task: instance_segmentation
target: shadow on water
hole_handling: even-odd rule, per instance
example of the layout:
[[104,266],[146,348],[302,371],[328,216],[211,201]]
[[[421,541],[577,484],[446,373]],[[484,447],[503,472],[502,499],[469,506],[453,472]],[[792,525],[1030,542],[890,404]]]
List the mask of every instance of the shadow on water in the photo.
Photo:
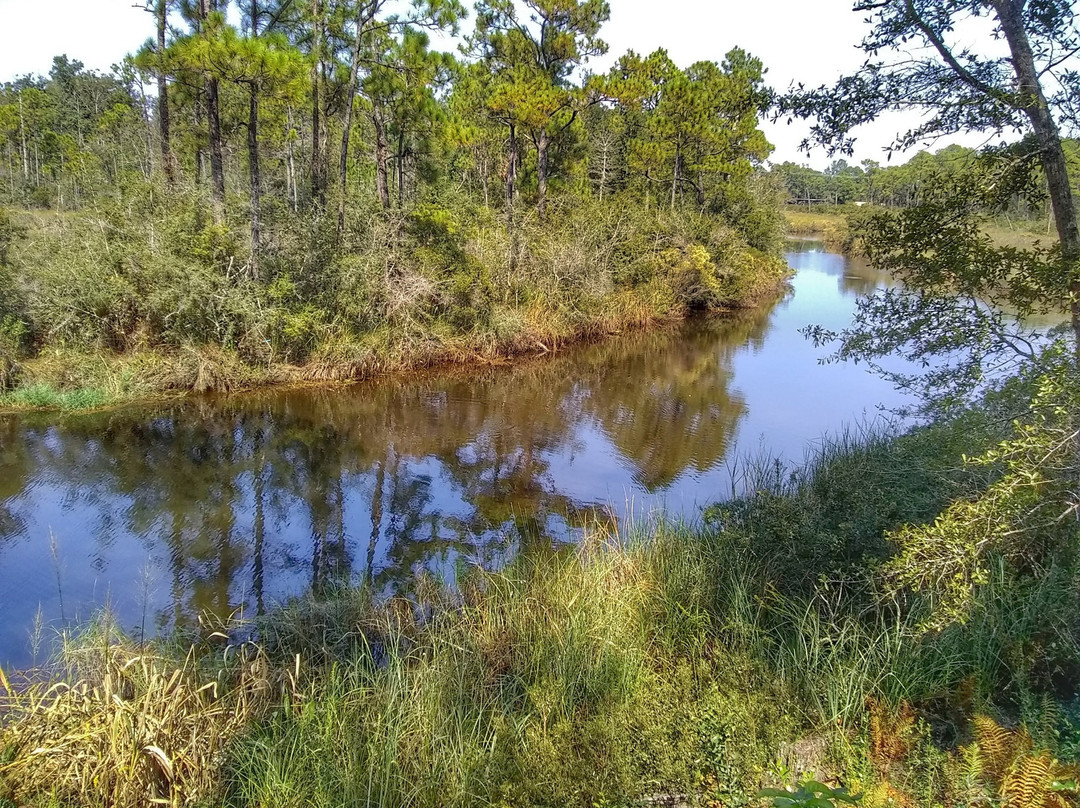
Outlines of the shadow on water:
[[[854,295],[874,290],[883,278],[804,243],[788,258],[799,272],[792,295],[772,305],[723,320],[690,322],[676,329],[629,335],[507,368],[441,372],[335,388],[267,391],[55,419],[32,416],[0,417],[0,639],[0,665],[32,662],[26,637],[38,607],[48,622],[83,617],[105,602],[135,631],[156,632],[195,621],[199,614],[260,613],[291,596],[344,582],[368,581],[378,592],[402,589],[423,569],[448,578],[461,561],[496,565],[510,555],[576,540],[586,526],[658,508],[691,518],[725,491],[724,465],[737,440],[761,436],[770,449],[789,452],[870,404],[881,391],[848,374],[838,390],[836,378],[820,372],[828,404],[815,413],[810,397],[783,386],[818,358],[796,331],[816,318],[849,317]],[[790,416],[775,400],[791,400],[800,410],[794,432]]]

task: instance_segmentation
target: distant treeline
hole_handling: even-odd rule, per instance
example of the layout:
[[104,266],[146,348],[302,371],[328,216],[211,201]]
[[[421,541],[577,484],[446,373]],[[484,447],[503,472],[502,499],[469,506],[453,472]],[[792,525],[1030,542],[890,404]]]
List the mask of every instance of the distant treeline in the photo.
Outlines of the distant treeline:
[[[771,173],[783,183],[790,204],[814,205],[819,204],[839,205],[858,203],[888,207],[909,207],[919,202],[925,189],[947,177],[969,171],[981,152],[953,144],[934,152],[920,151],[904,164],[885,166],[867,158],[857,166],[839,158],[823,171],[786,161],[773,167]],[[1009,211],[1018,215],[1046,215],[1046,205],[1033,204],[1029,198],[1017,193],[1012,200]],[[1067,139],[1063,143],[1073,178],[1080,177],[1080,141]],[[1012,147],[1018,156],[1024,153],[1024,144],[1017,144]],[[1040,172],[1035,172],[1037,183],[1044,183]]]

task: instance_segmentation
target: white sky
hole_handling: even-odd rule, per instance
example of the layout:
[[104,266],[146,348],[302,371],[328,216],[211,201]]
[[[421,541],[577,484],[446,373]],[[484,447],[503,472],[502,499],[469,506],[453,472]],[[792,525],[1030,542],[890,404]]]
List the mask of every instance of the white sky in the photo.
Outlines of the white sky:
[[[775,89],[784,90],[795,80],[810,86],[826,83],[861,64],[862,54],[855,47],[864,32],[863,15],[851,12],[851,0],[618,0],[609,0],[612,14],[601,35],[610,45],[610,54],[594,66],[601,71],[629,48],[645,54],[663,46],[682,67],[699,60],[720,61],[728,50],[737,45],[762,59],[768,69],[767,80]],[[90,68],[106,71],[153,34],[152,16],[133,4],[138,0],[0,0],[0,82],[28,73],[47,73],[54,55],[65,53]],[[806,125],[766,124],[766,132],[776,147],[773,162],[788,160],[824,167],[829,159],[818,149],[808,158],[798,152],[798,144],[805,135]],[[855,161],[868,158],[886,163],[884,148],[898,130],[910,127],[910,119],[893,117],[864,127],[856,144]],[[974,147],[982,144],[982,137],[950,138]]]

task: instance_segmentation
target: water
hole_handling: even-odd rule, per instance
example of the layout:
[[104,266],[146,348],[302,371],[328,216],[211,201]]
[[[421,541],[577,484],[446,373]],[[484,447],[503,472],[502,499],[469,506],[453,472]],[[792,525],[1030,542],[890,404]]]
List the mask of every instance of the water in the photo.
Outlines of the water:
[[898,405],[898,393],[857,366],[818,364],[823,354],[797,332],[811,322],[838,328],[848,323],[857,294],[871,292],[887,280],[866,267],[803,241],[787,257],[797,273],[792,292],[774,305],[724,321],[692,322],[674,330],[625,336],[509,367],[447,371],[343,387],[261,392],[69,417],[0,416],[0,666],[33,664],[35,619],[45,624],[45,640],[60,624],[89,616],[106,601],[127,627],[148,634],[195,621],[200,613],[255,615],[293,596],[333,582],[367,580],[381,590],[406,588],[421,569],[448,578],[461,561],[497,564],[514,552],[576,539],[590,522],[645,516],[658,509],[693,520],[705,505],[730,495],[733,457],[768,452],[796,460],[825,433],[878,416],[878,405]]

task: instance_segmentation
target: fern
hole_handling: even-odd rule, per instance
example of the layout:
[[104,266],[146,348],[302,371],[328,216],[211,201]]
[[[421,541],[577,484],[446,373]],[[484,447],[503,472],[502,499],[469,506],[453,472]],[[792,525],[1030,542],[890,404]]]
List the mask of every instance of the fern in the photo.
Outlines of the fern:
[[891,710],[883,703],[875,699],[868,699],[870,742],[870,754],[872,762],[880,772],[886,771],[890,765],[905,758],[909,751],[911,736],[916,724],[917,713],[908,702],[904,701],[896,711]]
[[990,717],[983,715],[976,715],[973,719],[976,743],[981,753],[981,766],[983,775],[992,782],[1000,783],[1016,757],[1016,741],[1012,733],[1003,727]]
[[976,743],[964,750],[965,763],[961,773],[972,774],[997,788],[1003,808],[1069,808],[1076,805],[1076,767],[1063,766],[1046,751],[1033,751],[1034,743],[1026,729],[1008,730],[987,716],[978,715],[973,718]]
[[1048,805],[1047,798],[1052,781],[1052,773],[1055,767],[1055,762],[1047,753],[1036,755],[1027,755],[1017,758],[1004,777],[1001,787],[1001,796],[1005,805],[1009,808],[1044,808]]

